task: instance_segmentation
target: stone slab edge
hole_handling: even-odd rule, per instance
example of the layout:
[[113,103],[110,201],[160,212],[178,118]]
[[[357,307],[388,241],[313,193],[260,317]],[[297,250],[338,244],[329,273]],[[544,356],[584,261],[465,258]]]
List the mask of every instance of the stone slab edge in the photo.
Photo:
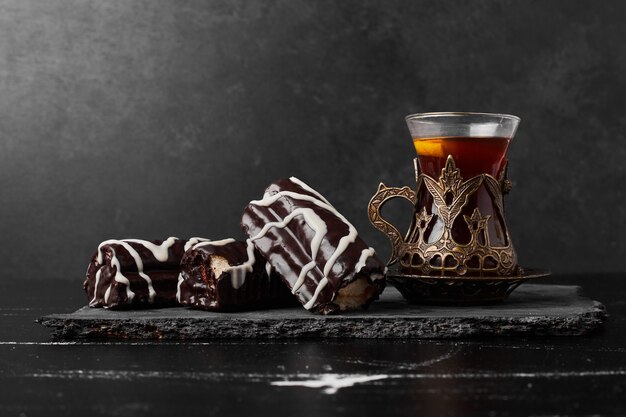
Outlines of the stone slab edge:
[[[430,316],[402,315],[402,307],[391,314],[367,314],[329,316],[309,315],[290,317],[288,310],[276,310],[276,318],[265,313],[257,317],[252,313],[236,313],[226,317],[178,308],[162,310],[169,312],[155,317],[126,317],[118,314],[115,319],[104,317],[81,317],[81,311],[92,314],[93,310],[85,307],[72,314],[48,315],[36,321],[51,329],[53,338],[57,340],[82,340],[105,339],[128,340],[199,340],[245,338],[279,339],[284,338],[338,338],[379,339],[436,338],[449,339],[482,336],[579,336],[588,334],[601,328],[608,315],[603,304],[578,296],[579,287],[567,286],[553,286],[566,289],[576,307],[564,315],[534,313],[515,316],[498,314],[498,310],[477,308],[473,315],[454,316],[454,308],[447,307],[435,308],[429,307],[431,312],[442,310],[451,315],[434,314]],[[406,312],[416,307],[406,305]]]

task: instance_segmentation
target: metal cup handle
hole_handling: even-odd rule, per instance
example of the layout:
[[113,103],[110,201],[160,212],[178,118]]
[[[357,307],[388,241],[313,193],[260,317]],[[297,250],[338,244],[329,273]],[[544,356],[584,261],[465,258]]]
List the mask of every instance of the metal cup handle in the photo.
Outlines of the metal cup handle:
[[383,218],[380,213],[381,208],[391,199],[399,197],[406,199],[415,206],[417,201],[417,197],[415,191],[407,186],[401,187],[387,187],[381,182],[379,185],[378,190],[371,199],[368,206],[368,212],[369,220],[376,229],[387,235],[391,242],[392,248],[392,252],[387,265],[391,265],[397,262],[401,255],[401,250],[404,245],[404,240],[398,229]]

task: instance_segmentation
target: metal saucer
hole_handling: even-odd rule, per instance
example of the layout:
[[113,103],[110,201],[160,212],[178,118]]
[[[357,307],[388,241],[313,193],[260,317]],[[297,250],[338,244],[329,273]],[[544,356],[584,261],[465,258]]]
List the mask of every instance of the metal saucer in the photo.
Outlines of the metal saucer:
[[544,270],[520,268],[521,270],[517,275],[497,277],[482,276],[468,277],[444,276],[412,275],[404,275],[397,270],[390,270],[387,274],[387,281],[396,287],[408,302],[414,304],[447,305],[481,305],[499,303],[506,299],[519,285],[528,280],[549,276],[550,272]]

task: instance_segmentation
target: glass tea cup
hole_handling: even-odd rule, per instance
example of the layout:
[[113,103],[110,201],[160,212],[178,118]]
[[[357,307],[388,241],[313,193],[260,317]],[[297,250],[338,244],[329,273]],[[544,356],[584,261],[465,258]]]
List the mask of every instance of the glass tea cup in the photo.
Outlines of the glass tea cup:
[[[368,208],[371,223],[390,238],[392,245],[392,255],[389,264],[399,263],[400,273],[407,275],[472,277],[477,276],[510,276],[518,274],[517,258],[505,222],[503,202],[503,195],[510,190],[510,183],[506,177],[507,150],[520,122],[518,117],[504,114],[447,112],[449,113],[425,113],[409,115],[405,118],[418,156],[415,160],[416,180],[415,189],[408,187],[387,187],[381,183]],[[409,200],[414,206],[411,225],[404,236],[380,215],[380,209],[387,201],[400,197]]]

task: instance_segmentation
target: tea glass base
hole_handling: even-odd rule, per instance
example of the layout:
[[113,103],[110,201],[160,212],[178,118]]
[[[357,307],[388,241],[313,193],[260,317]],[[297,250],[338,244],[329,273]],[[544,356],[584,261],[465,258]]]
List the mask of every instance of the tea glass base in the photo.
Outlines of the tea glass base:
[[390,270],[387,276],[387,281],[396,287],[408,302],[414,304],[447,305],[481,305],[498,303],[504,300],[521,284],[527,280],[549,276],[549,272],[541,270],[523,268],[521,273],[515,276],[497,277],[460,277],[416,275],[405,275],[396,270]]

